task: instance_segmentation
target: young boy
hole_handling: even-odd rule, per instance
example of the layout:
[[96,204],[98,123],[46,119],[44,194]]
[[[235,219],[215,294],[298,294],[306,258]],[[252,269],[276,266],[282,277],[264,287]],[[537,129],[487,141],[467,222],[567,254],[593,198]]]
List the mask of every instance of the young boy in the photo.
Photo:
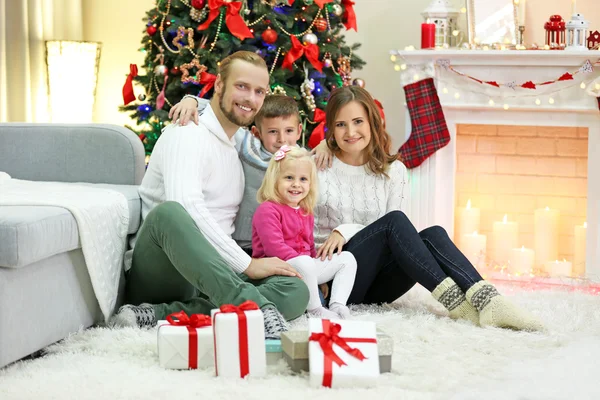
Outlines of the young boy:
[[[258,206],[256,195],[262,183],[269,162],[277,150],[283,145],[296,146],[302,131],[297,103],[293,98],[282,95],[269,95],[265,99],[262,107],[255,117],[254,126],[249,130],[241,128],[234,136],[235,142],[243,168],[245,177],[245,187],[242,202],[235,221],[235,230],[232,237],[242,249],[251,254],[252,244],[252,218]],[[194,98],[197,102],[197,110],[202,111],[208,102],[204,99],[188,95],[183,98]],[[196,111],[181,109],[181,116],[186,111]]]

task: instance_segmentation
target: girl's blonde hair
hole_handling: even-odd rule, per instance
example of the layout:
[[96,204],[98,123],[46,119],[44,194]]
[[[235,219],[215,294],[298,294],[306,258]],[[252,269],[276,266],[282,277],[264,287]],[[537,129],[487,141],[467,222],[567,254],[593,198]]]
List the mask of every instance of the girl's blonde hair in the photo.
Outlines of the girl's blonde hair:
[[294,161],[301,160],[305,160],[309,162],[311,169],[310,178],[310,187],[308,195],[304,199],[300,201],[299,205],[306,214],[312,214],[317,203],[318,189],[317,169],[314,161],[309,152],[305,149],[298,147],[291,147],[289,151],[285,153],[285,157],[278,161],[273,157],[270,161],[262,183],[257,193],[257,200],[260,204],[266,201],[271,201],[282,204],[283,200],[280,196],[277,187],[277,182],[284,164]]

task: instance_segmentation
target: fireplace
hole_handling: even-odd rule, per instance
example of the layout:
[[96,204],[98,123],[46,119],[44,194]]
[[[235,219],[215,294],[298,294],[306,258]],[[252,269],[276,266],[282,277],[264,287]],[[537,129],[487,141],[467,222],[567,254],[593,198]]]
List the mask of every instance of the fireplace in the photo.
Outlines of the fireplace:
[[[583,251],[583,265],[573,265],[574,274],[600,281],[599,207],[600,203],[600,115],[596,98],[587,94],[583,87],[600,77],[600,67],[577,74],[571,80],[530,90],[519,88],[500,88],[480,82],[540,82],[549,81],[570,71],[576,71],[589,60],[592,64],[600,59],[600,52],[532,51],[444,51],[406,51],[396,52],[404,83],[407,77],[422,78],[436,62],[434,77],[451,136],[450,144],[436,153],[419,167],[410,171],[410,194],[406,212],[419,230],[435,224],[443,226],[458,245],[464,235],[474,232],[462,232],[464,222],[459,217],[470,198],[472,208],[479,208],[479,235],[488,237],[482,253],[475,263],[504,268],[506,262],[494,239],[494,223],[501,223],[505,214],[509,221],[518,223],[517,248],[537,249],[540,254],[550,251],[557,261],[575,263],[574,257]],[[558,243],[540,247],[542,233],[557,229]],[[554,225],[544,225],[544,211],[559,211]],[[535,259],[535,272],[543,272],[544,262]],[[478,78],[478,81],[459,75],[455,71]],[[410,132],[410,120],[407,115],[407,132]],[[586,230],[576,233],[576,226]]]

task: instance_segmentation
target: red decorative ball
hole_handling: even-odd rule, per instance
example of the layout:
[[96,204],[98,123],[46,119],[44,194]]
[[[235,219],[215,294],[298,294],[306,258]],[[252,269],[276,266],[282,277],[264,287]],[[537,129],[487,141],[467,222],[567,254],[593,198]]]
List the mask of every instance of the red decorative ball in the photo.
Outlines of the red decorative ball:
[[322,32],[326,30],[328,25],[327,26],[327,21],[323,18],[319,18],[315,20],[314,27],[320,32]]
[[150,26],[148,26],[146,31],[148,35],[153,36],[157,31],[157,30],[156,26],[152,25]]
[[276,31],[270,28],[269,28],[263,32],[261,36],[262,36],[263,41],[269,44],[272,44],[276,42],[278,38],[278,35]]
[[268,19],[264,19],[263,22],[265,25],[270,25],[271,21]]
[[172,68],[171,68],[170,72],[175,75],[177,75],[181,72],[180,71],[179,67],[175,66]]
[[192,7],[197,8],[195,9],[200,9],[204,8],[206,4],[206,0],[192,0],[191,3]]
[[141,133],[140,135],[139,133],[139,137],[141,141],[144,141],[145,137],[146,138],[145,134]]
[[171,21],[167,20],[164,22],[164,26],[166,27],[170,27],[171,25]]

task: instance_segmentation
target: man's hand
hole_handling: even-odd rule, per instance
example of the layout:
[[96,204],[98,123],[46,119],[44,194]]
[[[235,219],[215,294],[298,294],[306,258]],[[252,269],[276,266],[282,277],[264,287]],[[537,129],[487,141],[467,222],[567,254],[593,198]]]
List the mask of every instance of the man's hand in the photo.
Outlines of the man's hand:
[[315,162],[318,169],[321,170],[332,167],[333,159],[333,154],[327,145],[326,140],[322,140],[311,152],[311,154],[315,154]]
[[193,98],[187,97],[189,98],[185,98],[171,108],[169,112],[169,117],[176,122],[179,117],[179,125],[185,126],[191,119],[197,126],[199,122],[198,119],[198,105],[197,101]]
[[322,293],[324,298],[327,299],[329,295],[329,286],[325,283],[319,285],[319,288]]
[[340,254],[345,243],[345,239],[338,231],[333,231],[323,245],[317,250],[316,257],[321,259],[322,261],[327,258],[332,259],[334,252],[338,251],[337,254]]
[[303,278],[292,266],[276,257],[268,258],[253,259],[248,267],[244,272],[248,277],[254,280],[260,280],[275,275],[289,276]]

